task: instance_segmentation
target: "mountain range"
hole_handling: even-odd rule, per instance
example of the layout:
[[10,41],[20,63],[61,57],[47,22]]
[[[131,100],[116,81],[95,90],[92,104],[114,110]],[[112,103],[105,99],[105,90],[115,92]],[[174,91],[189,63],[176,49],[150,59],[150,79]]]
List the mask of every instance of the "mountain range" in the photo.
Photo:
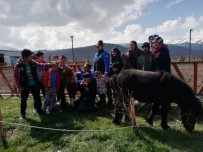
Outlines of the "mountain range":
[[[189,53],[189,43],[187,42],[179,44],[167,44],[170,54],[171,58],[177,58],[184,57],[188,57]],[[95,44],[90,46],[75,48],[73,48],[74,56],[76,60],[92,60],[94,56],[94,55],[97,51],[96,50]],[[43,51],[45,55],[45,58],[48,58],[53,55],[64,55],[70,60],[72,60],[73,59],[72,48],[68,48],[66,49],[48,50],[41,50],[39,51]],[[104,49],[108,52],[110,53],[112,49],[112,48],[116,47],[117,48],[122,52],[120,53],[124,53],[126,52],[128,48],[128,44],[117,44],[105,43],[104,45]],[[203,43],[199,44],[192,43],[191,46],[191,57],[203,56]],[[138,44],[138,47],[141,48],[141,44]]]

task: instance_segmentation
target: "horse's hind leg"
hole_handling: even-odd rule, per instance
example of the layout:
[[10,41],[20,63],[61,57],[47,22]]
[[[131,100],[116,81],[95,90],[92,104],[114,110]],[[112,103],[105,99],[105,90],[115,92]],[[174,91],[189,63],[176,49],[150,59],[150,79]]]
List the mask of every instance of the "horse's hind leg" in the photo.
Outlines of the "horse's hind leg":
[[164,129],[165,130],[170,128],[167,123],[168,110],[170,105],[168,103],[164,103],[166,104],[161,105],[162,119],[161,124],[162,129]]
[[146,122],[150,125],[153,125],[153,118],[157,111],[159,107],[159,104],[155,103],[153,103],[150,113],[147,119],[146,118]]

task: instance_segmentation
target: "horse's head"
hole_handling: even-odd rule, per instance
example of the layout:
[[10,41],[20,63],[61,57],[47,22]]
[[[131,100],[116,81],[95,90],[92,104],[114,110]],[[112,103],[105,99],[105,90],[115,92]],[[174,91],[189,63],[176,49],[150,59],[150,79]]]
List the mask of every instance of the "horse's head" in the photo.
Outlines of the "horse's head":
[[197,119],[197,112],[191,108],[190,108],[188,112],[184,113],[181,115],[182,121],[182,123],[185,128],[188,132],[192,132],[194,130],[196,121]]
[[193,98],[192,102],[187,102],[191,104],[184,104],[185,108],[184,109],[181,113],[182,123],[188,132],[192,132],[194,130],[196,121],[198,120],[203,121],[203,109],[202,104],[199,99],[194,96],[196,98]]

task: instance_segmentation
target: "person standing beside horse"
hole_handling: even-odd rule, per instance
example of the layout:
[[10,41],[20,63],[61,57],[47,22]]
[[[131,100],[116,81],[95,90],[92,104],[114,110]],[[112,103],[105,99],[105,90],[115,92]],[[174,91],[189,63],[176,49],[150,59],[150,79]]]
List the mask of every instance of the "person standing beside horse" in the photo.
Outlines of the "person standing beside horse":
[[128,51],[124,54],[121,55],[122,62],[123,66],[122,70],[129,69],[137,69],[137,59],[142,53],[142,51],[138,48],[137,43],[136,41],[131,41],[129,45]]
[[[142,53],[142,51],[138,48],[137,43],[136,41],[131,41],[129,45],[128,51],[124,54],[121,55],[122,63],[123,67],[122,70],[129,69],[137,69],[137,62],[138,58]],[[128,108],[129,106],[129,102],[126,100],[129,100],[125,98],[122,100],[124,101],[119,101],[120,98],[120,100],[123,98],[121,97],[117,97],[118,101],[116,103],[116,112],[115,110],[116,114],[115,119],[114,118],[113,123],[118,124],[118,121],[116,120],[122,119],[123,108],[124,106]],[[128,122],[130,121],[129,115],[125,114],[125,121]],[[121,96],[121,94],[116,94],[119,96]],[[119,103],[124,103],[122,104]],[[118,90],[117,91],[118,93]]]
[[164,42],[162,37],[155,37],[153,41],[152,41],[154,49],[152,53],[153,59],[154,57],[155,71],[162,71],[171,73],[170,64],[171,64],[171,60],[170,56],[169,51],[166,45],[164,45]]

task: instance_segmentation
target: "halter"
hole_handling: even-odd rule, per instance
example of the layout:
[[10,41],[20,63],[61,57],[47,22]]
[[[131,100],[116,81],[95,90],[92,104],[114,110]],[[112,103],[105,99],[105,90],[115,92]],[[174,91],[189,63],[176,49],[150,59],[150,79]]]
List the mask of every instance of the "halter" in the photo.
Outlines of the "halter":
[[[192,115],[191,110],[192,112],[192,108],[191,108],[185,113],[180,115],[183,116],[187,116],[185,123],[187,123],[187,125],[194,127],[194,124],[189,123],[189,116]],[[182,123],[183,125],[183,122]]]

